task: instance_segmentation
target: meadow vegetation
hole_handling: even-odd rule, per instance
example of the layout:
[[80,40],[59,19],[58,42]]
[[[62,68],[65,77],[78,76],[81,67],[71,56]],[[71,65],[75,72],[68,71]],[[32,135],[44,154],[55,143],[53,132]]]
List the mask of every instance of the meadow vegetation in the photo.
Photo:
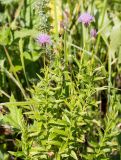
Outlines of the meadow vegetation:
[[121,160],[121,0],[0,0],[0,160],[91,160]]

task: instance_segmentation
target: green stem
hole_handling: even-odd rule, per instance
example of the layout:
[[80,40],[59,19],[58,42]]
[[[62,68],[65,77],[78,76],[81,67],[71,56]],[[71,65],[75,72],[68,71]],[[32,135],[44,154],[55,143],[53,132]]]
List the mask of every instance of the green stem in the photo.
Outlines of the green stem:
[[[108,109],[110,105],[110,100],[111,86],[111,53],[109,48],[108,55]],[[111,109],[111,108],[110,107],[110,109]]]
[[[85,47],[85,27],[82,23],[82,38],[83,50]],[[84,2],[82,2],[81,7],[82,12],[84,12],[84,5],[83,7]]]
[[120,154],[119,152],[120,156],[120,160],[121,160],[121,146],[119,146]]
[[68,57],[67,44],[67,32],[65,30],[64,37],[64,54],[65,64],[67,68],[68,62]]
[[27,85],[29,88],[29,83],[26,73],[24,60],[24,56],[23,49],[24,42],[21,38],[19,41],[19,44],[20,56],[21,61],[24,74]]
[[58,1],[54,0],[54,10],[55,22],[55,32],[56,42],[58,38],[58,24],[57,11],[57,2]]
[[20,83],[14,78],[12,74],[7,71],[6,68],[0,66],[0,70],[1,68],[5,73],[16,85],[17,87],[18,85],[18,87],[21,91],[25,99],[27,100],[27,97],[23,87],[22,87],[21,83]]
[[7,49],[5,46],[3,46],[5,53],[7,57],[8,61],[10,65],[10,69],[11,68],[13,73],[15,77],[19,83],[20,85],[20,81],[16,72],[13,64]]
[[16,21],[17,19],[20,15],[21,10],[24,4],[24,0],[21,0],[19,3],[19,5],[16,11],[14,16],[14,20],[12,21],[10,25],[12,28],[16,27]]
[[[101,22],[99,26],[99,29],[102,28],[104,20],[106,10],[107,4],[107,0],[105,0],[104,3],[102,13]],[[98,51],[100,40],[101,36],[101,32],[100,34],[99,32],[96,45],[95,49],[95,53],[99,52]]]
[[4,95],[8,98],[10,98],[10,96],[4,91],[0,89],[0,93]]

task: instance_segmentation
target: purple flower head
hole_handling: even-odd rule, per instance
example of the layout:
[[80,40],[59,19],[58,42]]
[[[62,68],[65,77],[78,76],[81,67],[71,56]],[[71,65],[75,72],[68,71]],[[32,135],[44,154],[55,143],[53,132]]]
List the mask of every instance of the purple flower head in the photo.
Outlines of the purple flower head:
[[86,27],[94,20],[94,17],[87,12],[82,14],[81,14],[78,19],[78,22],[82,22]]
[[96,29],[92,29],[90,32],[91,37],[96,38],[97,34],[97,33]]
[[51,39],[49,35],[45,33],[40,34],[37,38],[37,40],[39,44],[44,45],[51,44]]

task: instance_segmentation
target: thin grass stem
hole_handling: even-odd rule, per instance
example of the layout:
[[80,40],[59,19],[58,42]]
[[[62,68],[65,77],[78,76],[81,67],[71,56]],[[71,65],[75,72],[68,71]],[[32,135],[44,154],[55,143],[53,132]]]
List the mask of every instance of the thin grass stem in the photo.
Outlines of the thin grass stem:
[[[104,3],[102,13],[101,22],[99,26],[99,29],[102,28],[104,20],[105,14],[107,7],[107,0],[105,0]],[[101,33],[99,33],[98,36],[96,45],[95,49],[95,53],[99,52],[98,51],[100,41],[101,37]]]

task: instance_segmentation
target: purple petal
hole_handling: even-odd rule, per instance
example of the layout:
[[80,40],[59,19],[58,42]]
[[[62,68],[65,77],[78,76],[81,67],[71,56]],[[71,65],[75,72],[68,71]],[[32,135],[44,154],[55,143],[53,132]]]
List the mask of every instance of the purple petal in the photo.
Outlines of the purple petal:
[[49,35],[45,33],[40,34],[37,38],[38,43],[40,43],[42,45],[50,44],[51,43],[51,39]]
[[82,22],[84,25],[88,26],[94,19],[94,17],[87,12],[86,12],[84,13],[83,13],[79,16],[78,21],[78,22]]

